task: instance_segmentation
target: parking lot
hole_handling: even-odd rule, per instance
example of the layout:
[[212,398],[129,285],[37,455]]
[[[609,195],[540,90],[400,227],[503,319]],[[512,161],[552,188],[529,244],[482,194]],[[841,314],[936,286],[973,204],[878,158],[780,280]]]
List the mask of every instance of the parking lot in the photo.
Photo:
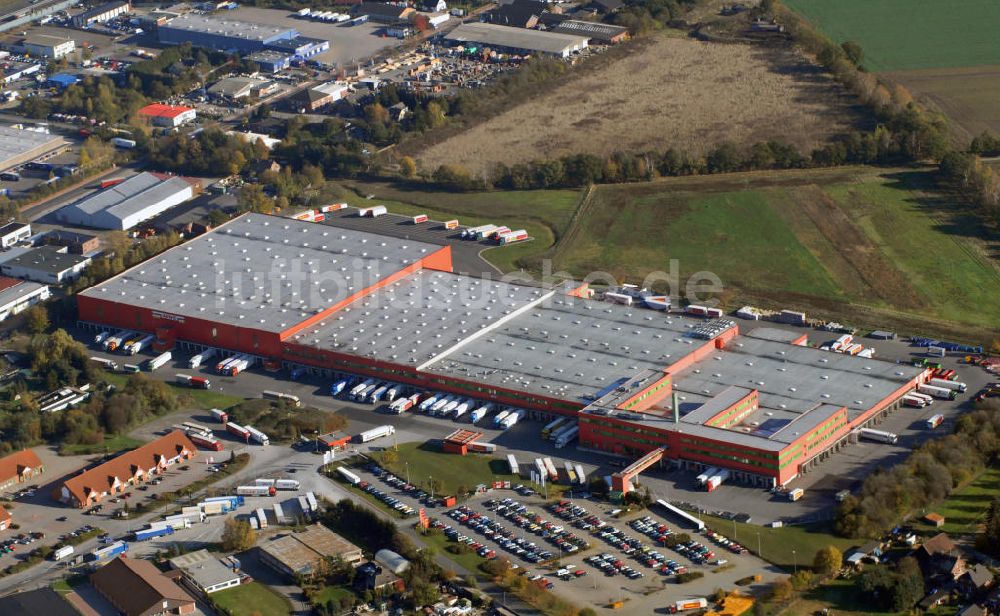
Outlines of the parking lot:
[[[731,587],[737,580],[758,574],[763,577],[753,584],[766,583],[780,572],[734,543],[707,530],[704,534],[688,530],[652,511],[621,515],[611,506],[582,498],[547,501],[528,486],[489,490],[456,507],[442,508],[426,492],[372,463],[350,470],[362,480],[357,487],[388,504],[413,508],[425,507],[433,528],[439,529],[450,542],[465,544],[482,559],[505,558],[534,581],[578,603],[582,597],[599,609],[612,600],[626,600],[646,613],[660,610],[670,602],[690,596],[705,596],[718,587]],[[694,571],[704,574],[702,578],[681,585],[675,581],[678,574]]]

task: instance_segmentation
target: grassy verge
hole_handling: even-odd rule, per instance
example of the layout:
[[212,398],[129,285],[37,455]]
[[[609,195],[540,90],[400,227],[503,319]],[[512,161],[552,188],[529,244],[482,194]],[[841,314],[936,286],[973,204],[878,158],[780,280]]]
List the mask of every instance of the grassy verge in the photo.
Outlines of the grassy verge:
[[292,613],[292,606],[289,600],[264,585],[257,582],[252,582],[237,587],[220,591],[209,595],[209,600],[220,613],[230,616],[252,616],[256,614],[265,614],[269,616],[275,616],[288,615]]
[[350,484],[344,480],[335,472],[327,472],[327,478],[341,485],[347,490],[351,491],[359,495],[378,509],[396,519],[403,519],[405,516],[391,507],[379,500],[369,493]]
[[[456,218],[464,225],[498,224],[527,231],[534,240],[500,249],[490,249],[482,255],[491,263],[505,273],[533,266],[541,256],[550,250],[563,235],[583,194],[580,190],[497,191],[474,193],[459,193],[428,189],[420,184],[400,185],[382,182],[352,182],[331,188],[333,197],[355,206],[386,205],[390,212],[404,215],[427,214],[431,219],[440,221]],[[366,195],[375,195],[374,200],[365,199]]]
[[355,595],[350,589],[343,586],[327,586],[314,593],[311,598],[311,602],[313,606],[321,609],[331,603],[337,607],[331,611],[336,614],[342,600],[346,598],[352,602],[356,599]]
[[760,557],[776,565],[790,569],[798,565],[811,565],[816,552],[827,545],[833,545],[843,552],[859,544],[857,540],[847,539],[834,536],[828,523],[788,526],[776,528],[765,527],[749,524],[735,523],[735,534],[733,521],[706,515],[699,515],[709,528],[741,544],[756,555],[760,546]]
[[922,522],[915,523],[915,528],[930,534],[946,532],[952,535],[971,535],[977,533],[992,501],[1000,491],[1000,465],[995,465],[988,468],[972,481],[950,495],[931,510],[945,517],[944,527],[936,528]]
[[141,510],[137,508],[135,512],[149,512],[176,502],[181,497],[190,496],[211,485],[219,482],[227,477],[237,473],[247,466],[250,460],[250,455],[245,452],[236,456],[234,461],[224,461],[220,471],[206,476],[174,492],[161,493],[156,499],[138,503],[142,506]]
[[[214,408],[225,409],[242,401],[242,398],[225,394],[211,390],[197,389],[186,387],[167,381],[166,384],[174,391],[182,405],[205,410]],[[121,373],[106,373],[105,380],[119,388],[124,387],[130,375]]]
[[480,565],[485,561],[470,549],[463,550],[459,547],[464,545],[449,540],[440,530],[431,529],[424,533],[420,533],[421,540],[431,547],[469,572],[478,577],[481,573]]
[[59,449],[59,455],[67,456],[74,455],[84,455],[107,454],[114,453],[125,450],[134,449],[144,444],[144,441],[124,435],[105,437],[102,443],[90,444],[63,444]]
[[451,495],[472,490],[477,484],[505,480],[520,482],[519,478],[510,474],[506,461],[481,454],[471,454],[464,456],[443,453],[428,443],[401,443],[396,450],[388,450],[372,454],[372,458],[394,474],[429,492],[432,480],[437,486],[436,494]]

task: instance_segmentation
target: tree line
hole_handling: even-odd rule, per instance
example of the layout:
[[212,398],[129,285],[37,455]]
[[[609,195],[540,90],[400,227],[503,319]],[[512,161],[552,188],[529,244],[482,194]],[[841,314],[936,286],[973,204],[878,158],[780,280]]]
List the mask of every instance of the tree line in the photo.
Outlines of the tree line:
[[[171,388],[165,384],[139,375],[131,376],[121,388],[109,388],[101,385],[107,379],[104,371],[90,360],[86,348],[61,328],[49,334],[36,334],[27,341],[25,354],[31,370],[29,378],[20,378],[7,388],[0,403],[0,429],[4,437],[0,442],[0,452],[4,453],[35,445],[43,441],[64,444],[100,444],[106,436],[123,434],[142,421],[176,410],[178,402]],[[91,384],[89,399],[78,407],[56,412],[41,413],[37,401],[37,393],[51,391],[63,386],[79,386]]]
[[953,434],[925,442],[903,462],[887,469],[881,468],[867,476],[858,495],[846,498],[838,507],[833,530],[839,535],[854,538],[876,538],[914,512],[927,507],[948,496],[957,487],[970,480],[1000,453],[1000,403],[992,398],[978,404],[979,408],[959,417]]

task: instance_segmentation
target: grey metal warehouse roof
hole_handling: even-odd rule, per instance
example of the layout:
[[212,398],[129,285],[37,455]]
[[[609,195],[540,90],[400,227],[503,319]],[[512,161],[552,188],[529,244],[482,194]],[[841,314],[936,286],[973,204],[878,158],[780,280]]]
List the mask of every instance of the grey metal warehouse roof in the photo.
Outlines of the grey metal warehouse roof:
[[263,331],[280,332],[376,283],[385,277],[439,250],[439,246],[271,216],[247,214],[83,292],[83,294],[179,315],[253,328]]
[[275,38],[291,38],[298,34],[293,28],[281,27],[228,19],[222,19],[205,15],[186,13],[159,27],[161,31],[175,30],[241,39],[252,41],[265,42]]
[[349,305],[312,330],[300,332],[294,338],[297,342],[315,347],[402,364],[419,365],[451,351],[457,353],[455,346],[492,327],[550,294],[542,289],[514,285],[437,271],[423,270],[375,292]]
[[67,142],[63,137],[36,131],[12,128],[7,126],[0,126],[0,169],[4,169],[21,163],[40,155]]
[[560,54],[570,50],[587,46],[588,37],[568,34],[561,34],[493,24],[479,23],[463,23],[445,36],[446,40],[497,46],[512,49],[520,49],[545,53]]
[[824,403],[847,407],[851,419],[874,406],[919,374],[923,369],[881,360],[861,358],[747,336],[739,336],[728,344],[725,350],[715,352],[709,357],[674,376],[673,387],[679,392],[689,392],[707,396],[715,395],[732,385],[759,389],[761,407],[802,413]]
[[645,369],[662,369],[708,341],[688,337],[687,333],[702,322],[640,308],[567,297],[555,297],[551,301],[530,310],[427,368],[431,372],[450,374],[510,389],[566,399],[587,400],[619,379],[630,377]]
[[[123,222],[135,218],[149,218],[163,210],[162,203],[174,200],[176,196],[185,191],[191,191],[191,184],[177,176],[165,178],[149,172],[143,172],[129,178],[123,182],[86,197],[61,209],[56,216],[72,223],[101,228],[120,228]],[[143,216],[143,212],[149,210],[149,216]]]

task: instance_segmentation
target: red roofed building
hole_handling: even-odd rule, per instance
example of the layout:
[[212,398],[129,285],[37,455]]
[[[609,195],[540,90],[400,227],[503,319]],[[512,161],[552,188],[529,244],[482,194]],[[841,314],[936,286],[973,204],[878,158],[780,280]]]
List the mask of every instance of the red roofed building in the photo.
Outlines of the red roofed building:
[[155,126],[168,127],[172,128],[194,120],[196,117],[196,110],[190,107],[169,105],[156,103],[145,106],[138,111],[139,115],[147,119]]
[[16,483],[22,483],[35,476],[44,472],[44,466],[33,450],[25,449],[0,459],[0,490],[6,490]]
[[12,521],[12,517],[10,513],[6,508],[0,507],[0,531],[8,529]]
[[150,477],[162,474],[169,467],[193,458],[198,450],[183,432],[175,430],[157,440],[125,453],[68,479],[55,491],[54,498],[68,504],[84,508],[96,503],[110,495],[125,492],[129,487],[146,482]]

